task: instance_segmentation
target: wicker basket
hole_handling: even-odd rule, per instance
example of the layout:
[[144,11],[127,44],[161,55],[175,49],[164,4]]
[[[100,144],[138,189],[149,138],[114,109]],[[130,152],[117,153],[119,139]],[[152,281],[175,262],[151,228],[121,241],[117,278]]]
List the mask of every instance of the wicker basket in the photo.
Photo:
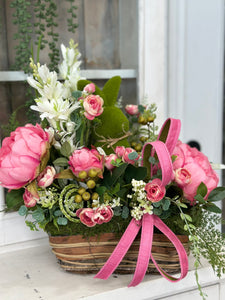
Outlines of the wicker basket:
[[[78,273],[80,274],[95,273],[103,266],[119,241],[119,238],[112,233],[106,233],[98,237],[91,237],[85,240],[81,235],[71,236],[50,236],[49,241],[52,251],[56,256],[61,267],[67,271]],[[179,259],[176,250],[169,240],[162,234],[154,234],[152,250],[152,253],[159,266],[169,273],[176,273],[180,271]],[[139,249],[139,239],[136,238],[126,255],[114,273],[125,274],[134,273]],[[178,235],[178,237],[182,243],[188,254],[189,252],[188,237],[184,235]],[[158,272],[151,260],[150,261],[147,273],[156,273]]]

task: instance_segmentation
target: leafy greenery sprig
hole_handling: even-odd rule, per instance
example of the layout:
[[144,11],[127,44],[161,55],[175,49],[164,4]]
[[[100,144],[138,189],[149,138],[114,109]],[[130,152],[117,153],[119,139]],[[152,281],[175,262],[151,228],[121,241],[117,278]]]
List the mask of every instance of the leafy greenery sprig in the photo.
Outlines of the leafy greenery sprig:
[[196,282],[200,295],[201,296],[203,300],[206,300],[207,295],[203,292],[201,286],[199,282],[198,269],[201,264],[200,260],[201,254],[200,248],[199,248],[197,243],[199,239],[198,235],[195,234],[196,227],[192,224],[192,219],[190,215],[184,213],[182,209],[182,208],[186,209],[187,205],[181,202],[180,203],[180,199],[175,200],[177,201],[172,201],[178,208],[180,212],[180,218],[184,221],[185,225],[184,224],[184,229],[189,235],[189,240],[191,243],[192,252],[195,259],[194,265],[195,269],[195,274]]

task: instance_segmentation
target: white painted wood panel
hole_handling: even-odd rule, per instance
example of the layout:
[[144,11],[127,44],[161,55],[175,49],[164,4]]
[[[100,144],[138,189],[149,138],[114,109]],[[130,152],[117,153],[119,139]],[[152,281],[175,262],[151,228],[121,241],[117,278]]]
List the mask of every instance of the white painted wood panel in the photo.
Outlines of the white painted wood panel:
[[168,17],[169,15],[168,30],[168,96],[167,101],[168,105],[167,112],[169,116],[182,119],[182,138],[185,143],[195,139],[200,143],[202,151],[214,162],[221,162],[222,154],[222,145],[223,79],[224,43],[224,0],[207,1],[203,0],[173,0],[168,2],[169,4]]

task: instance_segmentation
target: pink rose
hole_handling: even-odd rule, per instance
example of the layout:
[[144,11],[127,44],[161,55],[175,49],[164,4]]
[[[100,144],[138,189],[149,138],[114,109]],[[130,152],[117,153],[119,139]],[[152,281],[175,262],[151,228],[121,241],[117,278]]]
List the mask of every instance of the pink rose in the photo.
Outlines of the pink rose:
[[190,183],[191,181],[191,175],[189,171],[187,169],[183,168],[179,168],[174,171],[174,175],[175,183],[176,181],[179,186],[184,186]]
[[145,191],[147,192],[147,199],[152,202],[157,202],[161,200],[165,196],[166,190],[164,186],[162,186],[162,183],[160,179],[156,178],[157,179],[153,179],[151,182],[147,183],[145,187]]
[[195,148],[192,148],[188,145],[178,141],[178,142],[172,154],[176,156],[176,159],[173,164],[175,174],[177,169],[184,169],[191,175],[189,183],[182,187],[185,196],[189,201],[194,202],[194,198],[196,194],[198,187],[202,181],[206,186],[208,190],[207,194],[205,197],[206,200],[212,190],[217,187],[219,180],[218,176],[214,170],[213,170],[207,157],[202,153]]
[[95,92],[95,84],[93,83],[89,83],[91,84],[87,84],[84,88],[83,90],[86,92],[91,94]]
[[25,190],[25,191],[23,195],[23,197],[24,203],[26,207],[34,207],[39,199],[40,198],[36,197],[26,189]]
[[108,170],[111,170],[115,167],[112,163],[112,161],[117,161],[115,160],[119,157],[117,155],[112,153],[112,154],[109,155],[105,157],[105,165]]
[[1,185],[7,188],[12,189],[18,189],[24,186],[31,181],[37,177],[40,172],[40,164],[43,158],[47,155],[49,147],[49,136],[37,123],[36,126],[28,124],[24,127],[19,127],[8,137],[3,140],[2,147],[0,150],[0,181]]
[[83,149],[75,150],[70,158],[69,162],[70,168],[75,175],[76,176],[78,176],[79,172],[84,171],[88,172],[90,169],[94,169],[98,172],[98,176],[100,177],[102,176],[103,166],[103,155],[102,157],[96,149],[81,148]]
[[124,155],[125,151],[125,147],[123,146],[117,146],[115,150],[115,152],[118,157],[122,157]]
[[49,166],[47,166],[44,171],[40,173],[40,174],[37,178],[37,183],[39,187],[45,188],[49,186],[53,183],[55,174],[56,174],[56,172],[54,168],[55,167]]
[[129,154],[133,152],[137,152],[133,149],[128,147],[129,148],[125,148],[125,151],[122,157],[122,160],[127,163],[132,164],[133,164],[136,162],[134,161],[139,159],[139,154],[138,156],[135,160],[131,160],[129,157]]
[[125,107],[125,111],[130,115],[137,115],[139,113],[138,106],[139,105],[134,105],[130,104],[132,105],[126,105]]
[[[126,148],[123,146],[117,146],[115,150],[115,153],[119,156],[117,157],[122,157],[122,160],[127,163],[134,164],[135,162],[135,160],[133,160],[129,159],[129,154],[133,152],[137,152],[132,148]],[[137,160],[139,159],[139,155],[136,159]]]
[[104,103],[103,99],[98,95],[90,95],[86,97],[83,102],[83,106],[85,110],[84,114],[87,119],[92,120],[96,117],[102,114],[103,110],[103,107],[102,107]]
[[96,222],[91,219],[93,219],[94,211],[93,209],[89,208],[84,208],[79,214],[80,221],[84,224],[89,227],[92,227],[96,225]]
[[94,214],[92,218],[92,220],[96,223],[100,225],[100,224],[109,222],[112,218],[113,216],[113,212],[110,206],[103,206],[105,207],[100,207],[96,209]]

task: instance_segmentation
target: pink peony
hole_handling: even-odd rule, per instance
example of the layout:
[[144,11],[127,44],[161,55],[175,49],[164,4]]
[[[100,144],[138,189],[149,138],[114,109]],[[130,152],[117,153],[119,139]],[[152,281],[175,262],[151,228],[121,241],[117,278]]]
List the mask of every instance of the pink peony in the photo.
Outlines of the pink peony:
[[165,196],[166,190],[164,186],[162,186],[162,183],[160,179],[156,178],[157,179],[154,179],[150,182],[146,184],[145,189],[147,193],[147,199],[152,202],[157,202],[161,200]]
[[89,227],[92,227],[96,225],[96,222],[91,219],[93,219],[94,211],[93,209],[89,208],[84,208],[79,214],[80,221],[84,224]]
[[69,162],[70,168],[75,175],[75,176],[79,176],[79,172],[84,171],[88,172],[90,169],[94,169],[98,172],[98,176],[100,177],[102,176],[103,166],[103,158],[96,149],[89,149],[84,147],[84,148],[77,150],[75,150],[70,158]]
[[91,84],[87,84],[84,88],[83,90],[86,92],[91,94],[95,92],[95,84],[93,83],[89,83]]
[[94,214],[92,218],[92,220],[96,223],[100,225],[100,224],[109,222],[112,219],[113,215],[113,211],[110,206],[103,206],[105,207],[100,207],[96,209]]
[[26,189],[25,190],[25,191],[23,195],[23,197],[24,203],[26,207],[34,207],[39,199],[39,198],[36,197],[32,194]]
[[139,113],[138,106],[139,105],[134,105],[130,104],[132,105],[126,105],[125,107],[125,111],[130,115],[137,115]]
[[105,165],[108,170],[112,170],[115,166],[110,162],[115,161],[117,161],[115,160],[119,157],[117,155],[112,153],[112,154],[109,155],[105,157]]
[[124,155],[125,151],[125,147],[123,146],[117,146],[115,150],[115,152],[118,157],[122,157]]
[[2,147],[0,150],[0,181],[1,185],[7,188],[12,189],[18,189],[24,186],[31,181],[37,177],[40,172],[40,164],[43,158],[47,155],[49,146],[49,136],[37,123],[36,126],[28,124],[24,127],[19,127],[8,137],[3,140]]
[[188,145],[178,141],[178,142],[172,154],[176,156],[176,159],[173,164],[175,174],[180,172],[176,169],[185,169],[190,175],[190,179],[188,183],[184,186],[178,182],[177,182],[182,188],[185,196],[189,201],[194,202],[194,198],[196,194],[198,187],[202,181],[206,186],[208,190],[207,194],[205,197],[206,200],[212,190],[217,187],[219,180],[218,176],[214,170],[213,170],[207,157],[202,153],[195,148],[192,148]]
[[44,171],[40,173],[40,174],[37,178],[37,183],[39,187],[45,188],[49,186],[53,183],[55,174],[56,174],[56,172],[54,168],[55,167],[49,166],[47,166]]
[[86,97],[83,102],[83,106],[85,111],[84,114],[87,119],[92,120],[96,117],[102,114],[103,110],[103,107],[102,107],[104,103],[103,99],[98,95],[90,95]]

